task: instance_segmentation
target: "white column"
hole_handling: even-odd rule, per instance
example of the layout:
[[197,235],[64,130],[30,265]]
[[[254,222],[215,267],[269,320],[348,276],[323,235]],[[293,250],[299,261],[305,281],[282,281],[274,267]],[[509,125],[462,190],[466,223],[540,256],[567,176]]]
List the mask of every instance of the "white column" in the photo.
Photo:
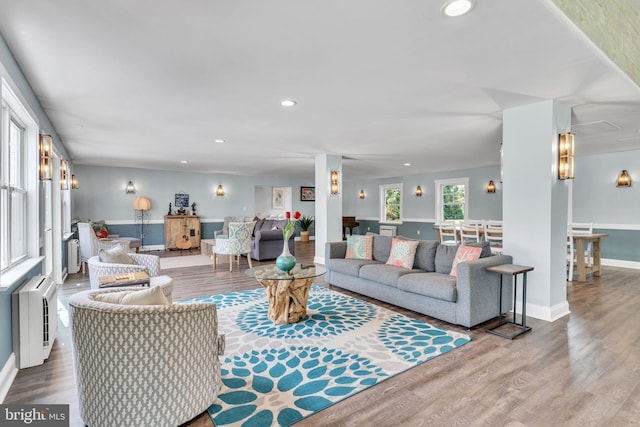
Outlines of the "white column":
[[[504,252],[513,256],[513,264],[532,266],[536,269],[528,274],[527,315],[552,322],[570,312],[566,297],[566,237],[568,205],[568,183],[557,178],[558,134],[570,131],[571,109],[554,101],[543,101],[537,103],[505,110],[503,114],[503,149],[504,161],[503,204]],[[521,306],[516,307],[521,313]],[[519,293],[517,301],[521,301]]]
[[[341,155],[320,154],[315,157],[315,184],[316,188],[315,215],[315,255],[314,262],[324,264],[325,248],[325,242],[338,241],[342,240],[342,159]],[[332,170],[337,170],[339,174],[340,186],[339,194],[332,195],[330,189],[330,175]]]

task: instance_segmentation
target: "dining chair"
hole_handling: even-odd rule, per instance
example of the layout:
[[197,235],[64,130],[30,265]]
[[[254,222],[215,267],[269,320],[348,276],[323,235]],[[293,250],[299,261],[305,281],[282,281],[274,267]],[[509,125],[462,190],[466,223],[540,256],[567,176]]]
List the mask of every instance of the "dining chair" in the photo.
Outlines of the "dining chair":
[[474,221],[464,221],[460,226],[459,232],[460,236],[460,241],[463,246],[467,242],[481,242],[481,236],[484,232],[482,222]]
[[440,243],[446,245],[455,245],[459,244],[458,232],[455,224],[451,222],[452,223],[443,223],[438,226],[439,228]]
[[503,229],[501,224],[492,223],[488,221],[484,225],[484,237],[485,241],[489,242],[492,254],[497,255],[502,254],[503,250]]
[[[567,238],[567,250],[568,272],[568,280],[573,282],[573,274],[575,266],[577,263],[577,258],[578,254],[575,253],[575,248],[573,235],[580,234],[593,234],[593,223],[572,223],[568,225]],[[585,265],[591,265],[593,261],[593,244],[589,242],[585,248],[584,253],[580,256],[585,256]]]
[[246,255],[248,260],[249,267],[252,268],[251,251],[251,238],[256,222],[256,221],[249,222],[229,222],[228,227],[229,231],[228,238],[217,238],[214,246],[212,250],[213,269],[216,270],[217,264],[217,254],[229,255],[229,271],[233,271],[233,261],[235,256],[239,267],[240,255]]

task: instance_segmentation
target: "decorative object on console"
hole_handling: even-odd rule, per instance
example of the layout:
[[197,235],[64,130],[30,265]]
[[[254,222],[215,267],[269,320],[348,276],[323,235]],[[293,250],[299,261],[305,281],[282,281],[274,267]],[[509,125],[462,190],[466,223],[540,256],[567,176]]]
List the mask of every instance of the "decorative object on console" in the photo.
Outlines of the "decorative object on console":
[[71,189],[79,189],[79,186],[77,178],[75,174],[72,174],[71,177]]
[[496,191],[496,187],[493,181],[491,180],[490,180],[487,185],[487,189],[486,187],[487,193],[495,193]]
[[52,157],[53,146],[52,137],[49,135],[40,135],[40,142],[39,146],[40,156],[40,180],[43,181],[52,180]]
[[627,170],[622,170],[618,178],[616,183],[616,187],[631,187],[631,178],[628,174]]
[[574,151],[575,147],[574,140],[574,134],[569,132],[569,133],[560,134],[558,142],[558,178],[562,180],[567,179],[574,179]]
[[330,173],[330,191],[332,195],[334,195],[339,194],[340,190],[339,173],[340,172],[336,170],[332,170]]
[[418,185],[415,192],[416,197],[422,197],[423,193],[423,190],[422,190],[420,185]]
[[128,183],[125,190],[126,192],[126,194],[135,194],[136,192],[136,190],[134,184],[133,185],[132,181],[128,181]]
[[296,211],[293,216],[295,220],[293,222],[291,219],[291,212],[287,211],[286,213],[286,217],[288,221],[282,232],[283,236],[283,251],[280,256],[276,257],[276,264],[281,271],[288,272],[294,267],[296,263],[296,259],[290,252],[288,243],[293,234],[295,229],[295,225],[297,221],[301,216],[300,212]]

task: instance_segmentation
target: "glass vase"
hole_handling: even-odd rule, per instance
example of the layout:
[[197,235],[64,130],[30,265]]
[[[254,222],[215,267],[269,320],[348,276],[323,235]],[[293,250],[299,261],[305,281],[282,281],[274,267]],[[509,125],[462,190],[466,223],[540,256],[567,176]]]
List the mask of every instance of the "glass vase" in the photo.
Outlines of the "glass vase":
[[284,241],[284,245],[283,252],[276,259],[276,264],[278,268],[284,272],[289,272],[296,264],[296,259],[290,252],[289,248],[288,241]]

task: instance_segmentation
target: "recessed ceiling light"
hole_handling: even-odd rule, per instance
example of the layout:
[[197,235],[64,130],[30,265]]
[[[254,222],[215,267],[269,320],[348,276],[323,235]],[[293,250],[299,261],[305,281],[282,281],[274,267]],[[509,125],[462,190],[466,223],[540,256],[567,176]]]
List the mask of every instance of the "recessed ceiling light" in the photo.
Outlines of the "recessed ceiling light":
[[223,143],[226,141],[223,139],[215,139],[215,142],[218,143]]
[[475,0],[448,0],[444,5],[442,9],[442,13],[446,16],[451,17],[457,17],[465,14],[469,12],[475,5]]
[[180,163],[185,164],[189,163],[188,162],[187,160],[181,160]]
[[411,163],[404,163],[404,166],[411,166]]
[[287,107],[291,107],[296,105],[297,104],[296,101],[288,99],[287,99],[280,102],[281,106]]

